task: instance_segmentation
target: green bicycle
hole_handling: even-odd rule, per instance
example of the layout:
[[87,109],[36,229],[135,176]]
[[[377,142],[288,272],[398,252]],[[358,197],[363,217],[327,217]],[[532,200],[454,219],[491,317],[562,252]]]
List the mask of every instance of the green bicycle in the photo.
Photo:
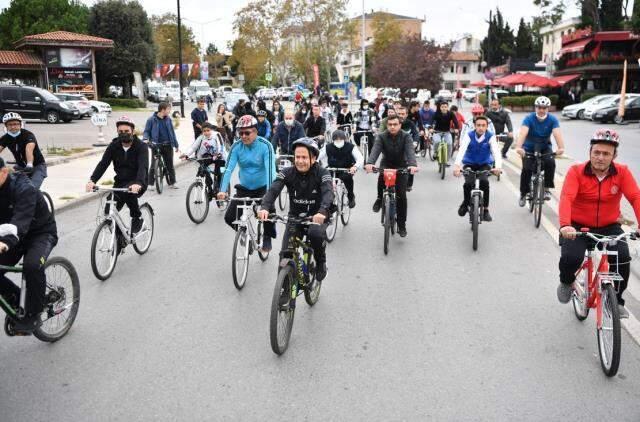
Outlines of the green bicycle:
[[442,179],[446,178],[445,177],[446,171],[449,154],[448,147],[446,140],[445,134],[450,134],[450,132],[433,131],[433,138],[434,142],[436,138],[440,140],[436,143],[435,153],[437,162],[439,167],[438,171]]

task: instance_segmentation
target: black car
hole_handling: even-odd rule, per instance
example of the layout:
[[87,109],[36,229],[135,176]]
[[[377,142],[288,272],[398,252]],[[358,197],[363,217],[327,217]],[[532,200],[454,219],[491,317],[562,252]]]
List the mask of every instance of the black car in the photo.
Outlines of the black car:
[[636,121],[640,120],[640,97],[635,98],[631,98],[626,100],[624,117],[618,116],[618,104],[612,105],[609,107],[598,109],[593,113],[592,120],[604,123],[612,121],[619,125],[629,121]]
[[21,115],[24,119],[41,120],[45,120],[51,123],[58,123],[59,121],[70,122],[71,120],[79,118],[79,110],[63,101],[48,91],[41,88],[24,86],[10,85],[0,85],[0,115],[10,112],[15,112]]

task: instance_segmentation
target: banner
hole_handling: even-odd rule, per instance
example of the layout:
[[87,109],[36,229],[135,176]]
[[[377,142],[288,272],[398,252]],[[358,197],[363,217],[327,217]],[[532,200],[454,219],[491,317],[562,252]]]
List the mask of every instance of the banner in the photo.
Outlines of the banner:
[[625,60],[624,63],[623,71],[623,75],[620,98],[618,113],[619,117],[623,118],[625,114],[626,96],[627,73],[627,60]]
[[314,81],[314,89],[320,85],[319,70],[319,66],[316,64],[313,65]]
[[201,80],[205,81],[209,79],[209,71],[208,73],[209,67],[208,62],[202,62],[201,71]]

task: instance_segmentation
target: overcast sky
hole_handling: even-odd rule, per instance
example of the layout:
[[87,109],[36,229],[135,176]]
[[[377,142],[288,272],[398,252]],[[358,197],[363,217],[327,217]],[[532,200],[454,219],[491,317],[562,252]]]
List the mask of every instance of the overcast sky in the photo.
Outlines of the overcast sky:
[[[365,7],[368,13],[371,9],[383,10],[393,13],[427,19],[423,27],[423,36],[444,42],[455,39],[466,33],[471,33],[481,39],[486,35],[488,14],[490,9],[495,9],[500,2],[500,8],[507,21],[516,29],[521,17],[528,19],[538,12],[532,0],[513,0],[509,1],[487,0],[456,0],[447,2],[406,0],[365,0]],[[198,41],[207,44],[212,41],[223,51],[227,50],[227,43],[234,38],[232,28],[234,13],[247,4],[249,0],[181,0],[182,15],[186,24],[193,28]],[[176,0],[139,0],[150,15],[176,11]],[[353,17],[362,13],[362,0],[350,0],[349,16]],[[577,16],[577,9],[572,6],[565,17]],[[0,8],[7,7],[11,0],[0,0]],[[96,0],[81,0],[90,6]],[[205,23],[203,32],[203,26],[194,22]],[[572,5],[574,1],[567,1]]]

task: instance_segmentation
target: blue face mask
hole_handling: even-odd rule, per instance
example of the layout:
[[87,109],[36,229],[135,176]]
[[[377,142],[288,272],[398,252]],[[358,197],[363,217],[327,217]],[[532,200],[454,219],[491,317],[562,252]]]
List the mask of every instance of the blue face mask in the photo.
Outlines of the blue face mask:
[[11,136],[15,138],[20,135],[20,133],[22,132],[18,131],[15,132],[11,131],[6,132]]

